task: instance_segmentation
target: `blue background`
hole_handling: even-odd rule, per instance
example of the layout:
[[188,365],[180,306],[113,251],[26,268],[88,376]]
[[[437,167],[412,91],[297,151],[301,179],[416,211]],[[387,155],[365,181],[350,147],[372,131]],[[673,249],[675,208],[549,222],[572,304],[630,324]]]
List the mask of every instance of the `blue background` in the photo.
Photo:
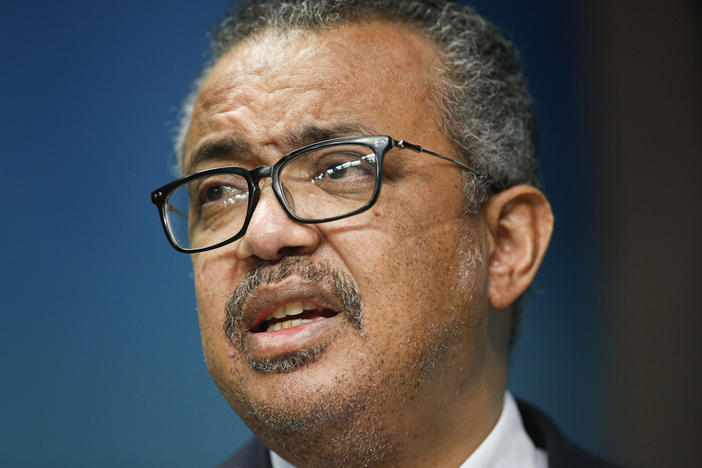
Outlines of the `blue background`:
[[[0,286],[2,382],[0,386],[0,466],[214,466],[249,436],[211,381],[202,358],[189,257],[173,251],[164,238],[149,192],[172,178],[172,140],[180,104],[206,55],[208,31],[224,14],[229,2],[220,0],[199,4],[183,1],[95,2],[73,1],[1,2],[0,7],[0,55],[2,59],[0,133],[2,218]],[[603,370],[607,348],[600,322],[597,218],[588,195],[596,192],[588,154],[589,150],[583,115],[587,75],[580,57],[581,44],[576,15],[567,2],[548,0],[536,3],[515,1],[477,3],[478,9],[504,28],[521,49],[541,119],[543,176],[556,216],[555,238],[532,292],[521,338],[513,357],[510,386],[515,393],[544,407],[571,437],[587,447],[606,454],[613,450],[616,435],[604,431],[609,397]]]

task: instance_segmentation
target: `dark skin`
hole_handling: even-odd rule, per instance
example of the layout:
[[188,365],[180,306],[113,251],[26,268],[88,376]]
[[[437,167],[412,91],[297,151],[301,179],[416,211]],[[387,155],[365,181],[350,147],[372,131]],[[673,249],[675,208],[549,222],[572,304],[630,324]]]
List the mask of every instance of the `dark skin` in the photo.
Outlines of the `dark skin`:
[[[222,248],[192,256],[204,353],[211,375],[234,409],[266,444],[298,467],[364,464],[383,466],[459,466],[491,430],[500,414],[506,378],[510,315],[507,307],[529,286],[545,253],[554,220],[546,198],[534,187],[518,186],[492,196],[478,215],[467,215],[462,172],[456,165],[406,150],[393,149],[389,155],[381,197],[371,210],[350,218],[318,225],[296,223],[285,214],[265,180],[263,193],[245,237]],[[194,170],[223,165],[271,165],[290,149],[291,136],[310,128],[347,128],[405,139],[451,157],[457,157],[452,142],[442,131],[433,92],[437,52],[424,38],[398,25],[375,22],[284,39],[270,33],[242,42],[223,57],[206,80],[198,96],[186,144],[186,168],[199,147],[232,136],[246,141],[246,154],[222,153],[197,165]],[[242,354],[222,332],[226,301],[251,267],[263,261],[274,264],[290,254],[328,266],[349,277],[362,296],[363,314],[360,328],[354,327],[342,314],[276,334],[249,334],[244,337],[258,358],[324,344],[324,351],[312,362],[286,373],[263,373],[251,368]],[[308,282],[295,275],[275,284],[267,284],[256,294],[283,303],[304,299],[323,300],[322,285]],[[244,314],[255,315],[261,311],[244,309]]]

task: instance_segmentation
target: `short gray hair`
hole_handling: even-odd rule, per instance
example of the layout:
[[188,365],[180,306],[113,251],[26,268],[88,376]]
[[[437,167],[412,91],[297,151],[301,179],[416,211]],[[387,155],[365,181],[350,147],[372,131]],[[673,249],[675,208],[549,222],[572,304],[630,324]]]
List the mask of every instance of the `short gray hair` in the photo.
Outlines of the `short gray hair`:
[[[451,137],[460,157],[489,176],[501,190],[521,183],[540,187],[538,171],[536,118],[533,109],[533,102],[522,73],[520,58],[515,48],[496,27],[470,7],[445,0],[247,0],[234,5],[220,25],[212,33],[211,54],[184,105],[181,124],[176,140],[176,151],[181,168],[185,141],[195,98],[200,86],[216,62],[235,45],[244,39],[267,30],[280,31],[298,30],[311,31],[326,29],[336,26],[380,20],[408,26],[427,38],[437,47],[444,65],[436,88],[437,104],[442,114],[444,132]],[[476,213],[487,196],[487,189],[468,176],[466,184],[470,212]],[[521,298],[514,305],[512,343],[520,320]]]

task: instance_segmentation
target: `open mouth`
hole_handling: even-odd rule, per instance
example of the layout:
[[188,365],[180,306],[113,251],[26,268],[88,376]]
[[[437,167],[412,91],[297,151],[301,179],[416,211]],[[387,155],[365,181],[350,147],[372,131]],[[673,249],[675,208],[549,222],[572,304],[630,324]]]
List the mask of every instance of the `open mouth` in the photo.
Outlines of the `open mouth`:
[[318,305],[308,301],[298,301],[285,304],[279,307],[265,320],[249,330],[254,333],[269,332],[285,329],[311,322],[317,321],[336,316],[338,312]]

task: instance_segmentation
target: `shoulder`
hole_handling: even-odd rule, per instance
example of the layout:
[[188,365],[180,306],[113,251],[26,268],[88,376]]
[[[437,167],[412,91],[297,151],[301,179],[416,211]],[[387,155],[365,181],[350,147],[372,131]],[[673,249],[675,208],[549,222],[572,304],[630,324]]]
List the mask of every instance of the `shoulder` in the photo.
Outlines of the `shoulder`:
[[549,468],[620,468],[622,466],[613,464],[583,450],[570,441],[558,428],[552,420],[537,408],[523,401],[517,400],[520,414],[527,433],[537,447],[545,449],[548,455]]
[[254,437],[221,464],[217,468],[271,468],[270,456],[268,448],[258,439]]

